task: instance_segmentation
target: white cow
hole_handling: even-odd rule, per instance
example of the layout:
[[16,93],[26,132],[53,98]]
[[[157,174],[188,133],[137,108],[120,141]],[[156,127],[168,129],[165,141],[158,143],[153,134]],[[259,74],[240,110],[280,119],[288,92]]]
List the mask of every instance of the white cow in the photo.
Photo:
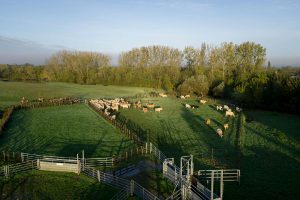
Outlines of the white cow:
[[216,131],[217,135],[222,138],[223,137],[223,133],[222,129],[218,128]]
[[242,112],[242,108],[238,107],[236,107],[236,111],[238,112]]
[[223,108],[222,106],[217,106],[216,108],[217,110],[221,110],[222,112]]
[[185,104],[186,109],[187,108],[191,108],[191,105],[187,104]]
[[181,99],[185,99],[185,96],[181,95],[180,97]]
[[154,109],[156,113],[157,112],[161,112],[159,111],[163,110],[163,108],[159,107]]
[[231,111],[226,111],[225,116],[227,116],[232,117],[230,116],[235,117],[235,114]]
[[226,110],[229,110],[230,109],[229,106],[225,105],[222,107]]
[[205,100],[200,100],[200,103],[203,104],[207,103],[207,101]]

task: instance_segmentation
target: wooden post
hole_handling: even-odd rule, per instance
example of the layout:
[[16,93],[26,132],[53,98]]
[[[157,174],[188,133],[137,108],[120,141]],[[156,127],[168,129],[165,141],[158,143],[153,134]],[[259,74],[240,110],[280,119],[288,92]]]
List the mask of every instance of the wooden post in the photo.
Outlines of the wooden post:
[[152,143],[150,141],[150,145],[149,154],[153,153],[152,152]]
[[220,198],[223,199],[224,183],[223,180],[223,170],[221,170],[221,174],[220,187]]
[[100,179],[100,172],[101,171],[97,170],[97,176],[98,182],[102,181]]
[[211,193],[210,200],[213,200],[214,198],[213,196],[214,192],[213,194],[214,186],[214,171],[211,171]]
[[84,150],[82,150],[82,166],[83,172],[85,169],[85,159]]
[[146,155],[148,153],[148,149],[147,151],[148,147],[148,143],[147,141],[145,146],[146,148]]
[[240,170],[238,170],[238,174],[237,181],[238,179],[238,184],[240,184]]
[[133,196],[134,194],[134,180],[131,180],[130,183],[130,195]]
[[78,172],[78,176],[80,173],[80,168],[79,155],[77,153],[77,160]]

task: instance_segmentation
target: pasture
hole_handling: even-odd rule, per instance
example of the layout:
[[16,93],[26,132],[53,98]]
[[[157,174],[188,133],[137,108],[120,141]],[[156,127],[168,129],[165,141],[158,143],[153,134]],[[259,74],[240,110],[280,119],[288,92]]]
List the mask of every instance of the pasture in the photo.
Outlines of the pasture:
[[10,179],[0,179],[1,193],[0,195],[1,199],[30,199],[34,200],[47,199],[65,200],[86,199],[109,199],[113,197],[118,191],[118,189],[99,183],[83,175],[78,176],[78,175],[71,173],[59,173],[40,171],[32,171],[32,172],[20,174]]
[[82,85],[70,83],[50,82],[38,83],[10,82],[0,81],[0,110],[7,106],[12,105],[18,103],[23,96],[31,100],[37,99],[40,95],[45,98],[62,97],[71,96],[69,97],[86,98],[94,98],[107,97],[114,98],[112,97],[131,96],[144,93],[148,88],[134,87],[116,86],[90,85]]
[[[217,111],[214,105],[215,101],[209,101],[206,105],[201,105],[194,99],[158,98],[141,98],[144,106],[148,101],[164,108],[160,113],[152,111],[145,113],[137,109],[120,109],[121,114],[134,122],[148,132],[143,138],[147,138],[158,146],[167,156],[174,157],[178,165],[180,156],[194,154],[195,169],[230,168],[241,168],[241,185],[225,183],[224,199],[259,199],[300,199],[297,190],[299,186],[300,172],[300,116],[273,112],[245,110],[247,120],[242,126],[241,147],[237,146],[238,142],[239,116],[230,119],[225,117],[224,111]],[[33,153],[67,156],[74,156],[83,149],[88,157],[103,156],[110,156],[114,154],[118,154],[135,146],[130,140],[85,105],[74,105],[68,106],[52,107],[18,111],[14,113],[4,133],[0,139],[0,150],[15,150]],[[112,86],[86,86],[63,83],[34,83],[0,82],[0,109],[12,104],[18,103],[21,97],[25,96],[29,99],[37,99],[40,95],[46,98],[64,96],[94,98],[130,96],[147,92],[148,89]],[[227,122],[230,127],[226,130],[223,138],[219,138],[215,133],[217,128],[221,127]],[[186,103],[198,105],[197,109],[188,109],[182,105]],[[204,121],[209,118],[212,123],[208,126]],[[140,99],[130,99],[135,101]]]
[[[199,109],[187,109],[181,103],[197,104],[196,100],[181,100],[173,98],[144,98],[143,102],[152,102],[162,107],[163,111],[160,114],[153,111],[145,113],[137,109],[125,110],[121,110],[123,115],[135,122],[148,131],[149,136],[167,156],[178,158],[183,155],[193,154],[195,157],[195,169],[213,168],[214,167],[209,160],[211,156],[211,149],[214,149],[213,155],[217,162],[216,167],[222,167],[233,168],[240,167],[242,175],[240,187],[233,184],[225,184],[225,199],[298,199],[299,195],[297,191],[300,174],[300,143],[298,131],[300,128],[300,117],[292,115],[259,111],[246,111],[246,115],[253,121],[244,122],[243,129],[241,152],[241,157],[239,157],[239,149],[237,146],[237,139],[238,117],[229,120],[224,117],[224,112],[220,111],[216,111],[215,107],[211,105],[199,105]],[[222,126],[225,122],[229,122],[229,128],[225,133],[224,138],[219,138],[215,133],[216,128]],[[203,121],[207,118],[211,118],[211,125],[207,126]]]
[[12,116],[0,140],[0,149],[4,150],[19,151],[38,154],[47,155],[70,156],[74,157],[84,149],[87,157],[107,157],[120,154],[124,151],[132,148],[135,146],[132,141],[127,138],[118,130],[98,115],[86,105],[80,104],[70,105],[50,107],[32,109],[15,111]]

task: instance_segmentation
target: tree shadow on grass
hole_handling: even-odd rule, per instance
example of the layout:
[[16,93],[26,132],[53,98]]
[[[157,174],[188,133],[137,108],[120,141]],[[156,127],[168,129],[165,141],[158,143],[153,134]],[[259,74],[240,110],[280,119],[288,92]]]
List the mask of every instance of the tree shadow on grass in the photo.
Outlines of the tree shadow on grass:
[[287,144],[281,141],[277,140],[273,137],[268,136],[261,133],[255,129],[247,125],[248,126],[245,126],[246,131],[247,129],[259,137],[263,138],[264,140],[269,141],[285,151],[291,152],[294,156],[297,156],[293,159],[300,161],[300,156],[299,158],[300,152],[300,150],[296,148],[294,148]]
[[265,147],[253,146],[245,149],[246,152],[242,158],[241,173],[241,183],[239,187],[229,184],[225,186],[226,189],[224,199],[239,199],[250,200],[254,199],[258,200],[269,199],[271,200],[276,199],[300,199],[300,196],[298,191],[300,174],[300,163],[294,159],[293,159],[278,151],[273,151]]
[[[205,119],[201,116],[196,115],[191,112],[192,111],[186,110],[182,110],[182,117],[187,123],[192,130],[193,132],[197,134],[196,138],[193,138],[193,140],[199,141],[199,145],[198,149],[205,149],[207,154],[210,154],[209,149],[213,148],[218,151],[216,152],[215,153],[215,157],[222,165],[224,164],[228,166],[234,166],[237,164],[236,163],[232,161],[235,160],[236,156],[236,150],[235,146],[224,140],[224,138],[220,138],[216,135],[215,130],[211,126],[207,126],[204,122]],[[200,160],[194,164],[199,166],[204,167],[203,165],[204,163],[199,162],[202,159],[197,159],[195,160]],[[200,158],[200,155],[196,155],[195,154],[196,158]],[[232,157],[229,160],[228,156]],[[187,138],[190,135],[186,135]],[[224,160],[225,154],[227,158],[225,158]]]

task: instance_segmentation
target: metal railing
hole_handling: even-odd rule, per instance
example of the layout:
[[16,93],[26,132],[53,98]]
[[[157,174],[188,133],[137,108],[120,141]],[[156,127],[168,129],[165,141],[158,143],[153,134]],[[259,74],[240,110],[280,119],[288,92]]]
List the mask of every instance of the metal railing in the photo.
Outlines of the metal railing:
[[214,174],[213,178],[216,180],[222,181],[221,180],[221,179],[224,181],[229,181],[227,182],[233,181],[231,182],[236,182],[240,183],[240,170],[238,169],[226,169],[222,170],[198,170],[196,174],[197,175],[199,180],[203,180],[210,181],[212,177],[212,171]]

